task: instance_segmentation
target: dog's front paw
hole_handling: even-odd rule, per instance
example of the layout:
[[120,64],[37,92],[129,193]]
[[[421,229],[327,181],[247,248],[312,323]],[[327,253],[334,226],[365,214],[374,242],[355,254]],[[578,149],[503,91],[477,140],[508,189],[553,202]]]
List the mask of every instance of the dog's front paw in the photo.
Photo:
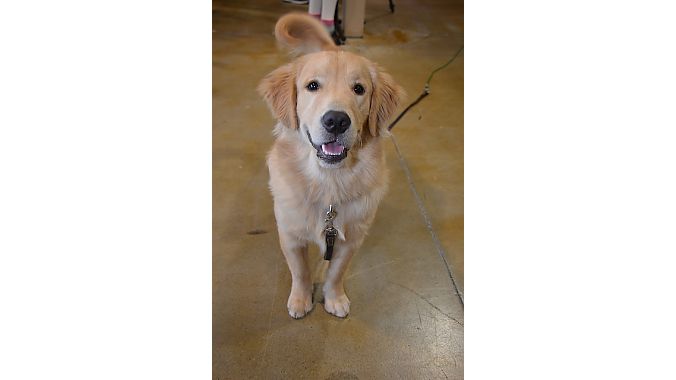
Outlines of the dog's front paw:
[[335,297],[329,297],[325,295],[324,303],[324,307],[327,312],[338,317],[342,318],[346,317],[349,313],[350,307],[350,302],[347,296],[344,293]]
[[304,317],[307,313],[311,311],[313,307],[312,299],[311,295],[305,296],[297,296],[292,293],[289,297],[287,304],[288,311],[290,316],[296,319]]

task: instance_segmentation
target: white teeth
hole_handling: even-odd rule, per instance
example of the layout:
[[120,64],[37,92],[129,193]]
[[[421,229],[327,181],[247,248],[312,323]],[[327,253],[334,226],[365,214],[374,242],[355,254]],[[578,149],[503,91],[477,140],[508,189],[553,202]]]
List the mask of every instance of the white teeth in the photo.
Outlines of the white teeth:
[[337,156],[341,155],[344,149],[345,148],[341,146],[339,151],[335,152],[331,152],[326,149],[326,144],[322,144],[322,152],[326,155]]

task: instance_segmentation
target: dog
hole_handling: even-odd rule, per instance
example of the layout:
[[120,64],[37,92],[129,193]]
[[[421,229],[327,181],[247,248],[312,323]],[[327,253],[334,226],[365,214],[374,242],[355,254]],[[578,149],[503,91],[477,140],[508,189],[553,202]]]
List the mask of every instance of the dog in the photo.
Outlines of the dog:
[[386,123],[397,109],[404,96],[404,91],[381,67],[365,58],[338,48],[320,22],[309,15],[291,13],[280,18],[274,28],[277,42],[293,51],[295,60],[271,72],[261,81],[258,90],[278,122],[274,128],[275,141],[267,156],[270,177],[269,186],[273,197],[280,244],[291,274],[292,282],[287,307],[291,318],[302,318],[313,309],[311,272],[308,263],[308,243],[318,244],[322,255],[332,254],[323,284],[324,308],[328,313],[343,318],[350,312],[350,302],[344,290],[343,278],[351,258],[362,244],[374,219],[379,203],[385,195],[388,187],[388,176],[382,139],[387,133]]

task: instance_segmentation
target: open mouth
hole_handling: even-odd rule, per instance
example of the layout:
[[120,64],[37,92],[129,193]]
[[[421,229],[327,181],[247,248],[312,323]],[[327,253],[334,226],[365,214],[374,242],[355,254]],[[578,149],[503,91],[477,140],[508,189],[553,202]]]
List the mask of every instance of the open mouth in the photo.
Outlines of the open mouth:
[[341,161],[347,157],[347,153],[348,149],[343,146],[342,144],[337,141],[328,142],[319,145],[314,143],[311,138],[309,131],[306,131],[309,140],[312,146],[316,149],[317,153],[317,157],[326,162],[331,163],[336,163]]

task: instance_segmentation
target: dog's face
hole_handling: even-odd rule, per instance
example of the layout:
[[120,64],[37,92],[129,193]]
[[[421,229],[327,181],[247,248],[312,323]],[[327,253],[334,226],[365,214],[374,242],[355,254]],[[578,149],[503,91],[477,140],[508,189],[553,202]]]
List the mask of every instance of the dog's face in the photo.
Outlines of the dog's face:
[[296,110],[301,134],[307,136],[308,141],[317,152],[317,158],[324,167],[340,164],[347,156],[349,151],[357,146],[358,140],[369,113],[373,86],[368,64],[364,58],[345,52],[320,52],[305,56],[296,79],[297,101]]
[[385,123],[396,109],[400,101],[403,91],[394,81],[375,64],[364,58],[348,52],[334,50],[316,52],[300,57],[295,61],[272,72],[262,81],[259,90],[268,103],[275,117],[287,127],[297,130],[299,139],[316,151],[316,158],[321,166],[327,168],[341,167],[362,144],[363,137],[376,136],[382,133]]

